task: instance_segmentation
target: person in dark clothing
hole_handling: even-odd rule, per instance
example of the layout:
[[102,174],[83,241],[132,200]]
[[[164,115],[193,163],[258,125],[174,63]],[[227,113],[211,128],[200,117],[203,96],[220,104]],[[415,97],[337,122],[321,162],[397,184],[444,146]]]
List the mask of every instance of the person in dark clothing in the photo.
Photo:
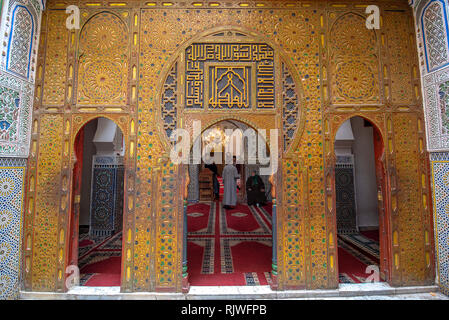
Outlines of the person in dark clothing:
[[215,163],[213,162],[210,164],[206,164],[205,167],[206,168],[210,170],[213,174],[213,189],[215,201],[219,199],[219,183],[217,178],[218,174],[218,169]]
[[246,182],[247,200],[248,205],[256,205],[261,206],[265,205],[267,200],[266,198],[265,191],[265,187],[263,182],[261,178],[256,172],[257,171],[253,171],[251,176],[248,178]]
[[[233,156],[233,163],[236,168],[237,168],[237,172],[240,176],[241,174],[241,172],[242,164],[237,164],[237,157],[235,156]],[[240,192],[241,187],[240,189],[240,183],[237,184],[237,188]]]

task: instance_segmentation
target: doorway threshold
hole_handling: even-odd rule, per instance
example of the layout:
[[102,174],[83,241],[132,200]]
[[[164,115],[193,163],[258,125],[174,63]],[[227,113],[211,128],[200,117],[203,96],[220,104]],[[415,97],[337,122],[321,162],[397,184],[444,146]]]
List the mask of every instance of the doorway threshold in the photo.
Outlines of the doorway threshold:
[[268,286],[192,286],[187,294],[179,293],[143,292],[124,293],[120,292],[120,287],[92,287],[80,286],[74,287],[66,293],[52,292],[36,292],[20,291],[20,299],[67,300],[206,300],[273,299],[340,299],[375,296],[381,299],[397,296],[410,296],[422,294],[429,294],[429,298],[436,297],[446,298],[440,293],[437,285],[428,286],[392,287],[385,283],[381,283],[345,284],[340,284],[339,289],[274,291]]

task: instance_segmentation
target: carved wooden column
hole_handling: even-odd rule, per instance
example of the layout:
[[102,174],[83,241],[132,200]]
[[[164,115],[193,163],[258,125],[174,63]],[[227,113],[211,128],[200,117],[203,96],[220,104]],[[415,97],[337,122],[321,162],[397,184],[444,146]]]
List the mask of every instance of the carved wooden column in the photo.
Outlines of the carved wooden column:
[[277,225],[276,202],[276,186],[274,180],[274,174],[272,174],[269,179],[269,181],[272,185],[271,189],[272,203],[272,269],[271,274],[272,278],[271,289],[276,291],[278,287],[277,280],[278,271],[277,266]]
[[187,257],[187,250],[188,242],[187,238],[188,234],[187,209],[188,201],[188,188],[190,181],[189,173],[187,168],[185,175],[185,181],[183,198],[183,202],[184,206],[183,207],[184,211],[183,218],[184,219],[183,224],[183,240],[182,273],[182,292],[186,294],[189,290],[188,274]]

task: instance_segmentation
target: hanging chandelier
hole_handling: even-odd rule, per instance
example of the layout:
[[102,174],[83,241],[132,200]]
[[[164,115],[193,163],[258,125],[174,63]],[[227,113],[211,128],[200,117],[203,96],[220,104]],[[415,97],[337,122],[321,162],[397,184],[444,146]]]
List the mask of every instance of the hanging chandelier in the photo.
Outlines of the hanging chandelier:
[[225,133],[220,127],[217,127],[210,130],[205,134],[203,134],[203,141],[204,143],[213,147],[213,149],[221,149],[225,146],[229,139],[229,138]]

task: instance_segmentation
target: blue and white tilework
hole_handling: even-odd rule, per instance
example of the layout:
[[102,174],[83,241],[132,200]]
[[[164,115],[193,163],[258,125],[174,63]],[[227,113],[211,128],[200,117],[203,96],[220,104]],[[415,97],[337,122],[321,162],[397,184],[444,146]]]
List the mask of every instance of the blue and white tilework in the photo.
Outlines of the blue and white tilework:
[[3,6],[3,10],[1,28],[1,33],[3,40],[5,54],[0,57],[1,61],[0,65],[1,69],[9,73],[27,81],[34,82],[35,65],[39,40],[40,24],[41,15],[43,4],[36,0],[6,0]]
[[438,266],[438,275],[441,291],[448,295],[449,293],[449,153],[431,153],[430,157],[431,161],[432,173],[434,210],[436,250]]
[[34,93],[34,81],[36,66],[42,10],[45,3],[38,0],[4,0],[1,13],[0,34],[3,53],[0,57],[0,157],[13,157],[24,158],[28,157],[31,131],[31,116]]
[[424,110],[426,126],[427,145],[428,151],[435,152],[449,151],[449,107],[446,102],[448,101],[449,75],[449,7],[448,0],[418,0],[413,3],[418,48],[418,54],[420,61],[422,80],[422,93],[424,105]]
[[22,211],[24,180],[26,168],[26,159],[10,158],[8,159],[0,158],[0,299],[13,299],[18,297],[20,281],[20,264],[21,242],[21,229],[22,223],[21,215]]
[[14,76],[4,73],[0,75],[0,157],[27,157],[29,152],[29,148],[31,129],[31,120],[33,85],[28,82]]

